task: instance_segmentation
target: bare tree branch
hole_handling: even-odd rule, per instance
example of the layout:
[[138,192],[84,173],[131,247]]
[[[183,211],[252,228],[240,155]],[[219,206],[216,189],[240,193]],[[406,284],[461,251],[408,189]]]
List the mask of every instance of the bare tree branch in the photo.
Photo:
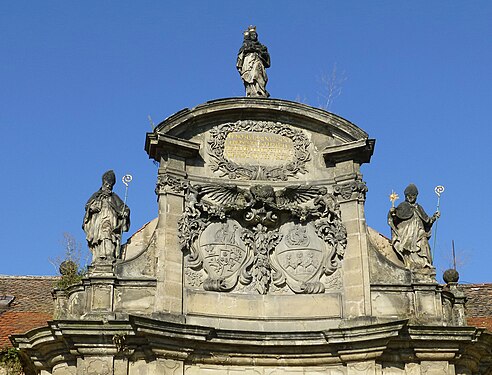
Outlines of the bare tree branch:
[[331,71],[329,74],[324,73],[324,71],[318,79],[320,84],[321,89],[317,92],[318,98],[318,104],[319,108],[326,110],[330,110],[333,104],[334,100],[340,96],[342,92],[343,83],[347,80],[347,78],[344,71],[338,71],[336,62],[334,63]]

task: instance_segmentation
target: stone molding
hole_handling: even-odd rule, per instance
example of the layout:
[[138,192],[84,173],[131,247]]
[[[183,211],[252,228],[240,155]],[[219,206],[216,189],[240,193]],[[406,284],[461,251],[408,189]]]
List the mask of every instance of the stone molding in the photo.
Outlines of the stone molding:
[[184,159],[189,158],[193,158],[197,156],[200,149],[200,145],[190,141],[158,133],[147,133],[145,148],[150,158],[151,158],[160,163],[162,157],[169,155],[174,155]]
[[351,142],[339,145],[328,147],[322,151],[322,153],[326,161],[330,163],[337,163],[349,160],[357,161],[360,164],[369,163],[371,158],[374,151],[375,144],[375,140],[366,138]]
[[[166,314],[157,319],[130,315],[127,319],[99,321],[51,321],[47,327],[31,331],[24,335],[14,335],[12,341],[32,358],[36,358],[35,366],[39,369],[49,369],[61,363],[75,364],[76,355],[93,356],[116,356],[130,359],[135,356],[151,361],[158,359],[174,359],[196,364],[237,365],[241,366],[253,363],[258,366],[276,365],[280,362],[285,366],[305,366],[375,360],[381,361],[387,353],[405,363],[419,362],[424,360],[441,361],[454,361],[477,340],[491,340],[482,335],[483,330],[469,327],[408,326],[406,320],[381,321],[357,320],[347,321],[340,328],[324,330],[322,325],[317,331],[294,332],[258,332],[218,329],[210,327],[186,324],[181,316]],[[477,360],[486,360],[487,352],[476,352]]]

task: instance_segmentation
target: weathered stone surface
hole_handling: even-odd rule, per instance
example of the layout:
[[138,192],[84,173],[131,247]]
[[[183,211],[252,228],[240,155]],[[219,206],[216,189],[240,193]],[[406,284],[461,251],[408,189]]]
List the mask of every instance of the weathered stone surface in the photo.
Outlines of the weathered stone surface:
[[121,277],[155,277],[156,272],[155,255],[156,251],[157,225],[158,219],[156,218],[147,224],[129,238],[122,250],[121,259],[116,262],[115,267],[115,274]]
[[270,67],[270,56],[266,46],[262,45],[258,40],[258,36],[256,30],[256,26],[249,26],[247,30],[243,33],[244,39],[243,44],[238,53],[236,65],[246,90],[246,95],[249,97],[269,97],[270,95],[266,89],[266,85],[268,81],[266,69]]
[[320,280],[322,274],[331,275],[340,267],[346,245],[346,231],[341,221],[338,205],[333,196],[324,188],[295,185],[276,190],[270,185],[255,185],[248,189],[243,189],[235,185],[218,184],[208,185],[189,185],[184,215],[179,224],[181,245],[187,256],[187,274],[191,276],[194,271],[204,269],[207,277],[203,282],[203,289],[213,291],[255,291],[262,295],[271,292],[273,287],[281,288],[286,285],[295,293],[317,294],[325,292],[324,284]]
[[428,276],[431,281],[435,273],[432,263],[432,256],[429,243],[431,228],[433,224],[440,216],[439,212],[434,213],[433,217],[428,216],[420,205],[416,203],[418,192],[417,188],[414,184],[410,184],[405,190],[405,201],[401,203],[396,207],[392,207],[388,214],[388,223],[392,232],[392,245],[394,250],[403,261],[406,267],[416,273]]
[[82,227],[85,232],[88,245],[93,254],[92,265],[92,272],[105,272],[106,266],[111,265],[118,255],[122,232],[128,231],[130,224],[130,210],[119,197],[112,190],[116,182],[115,173],[111,170],[105,173],[102,178],[102,185],[100,189],[90,197],[85,207],[85,214]]

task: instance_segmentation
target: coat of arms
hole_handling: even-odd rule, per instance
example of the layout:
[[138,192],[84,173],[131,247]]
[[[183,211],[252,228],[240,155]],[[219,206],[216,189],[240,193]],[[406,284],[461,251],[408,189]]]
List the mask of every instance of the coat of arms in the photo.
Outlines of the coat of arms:
[[331,275],[339,267],[346,245],[346,231],[341,221],[339,208],[334,196],[323,187],[295,185],[276,190],[270,185],[254,185],[248,189],[229,184],[195,185],[189,184],[184,215],[179,224],[181,245],[187,257],[187,266],[193,269],[204,269],[208,277],[203,283],[204,290],[223,291],[233,290],[238,282],[261,294],[267,294],[272,283],[278,287],[288,286],[294,293],[324,293],[324,286],[320,281],[322,274]]

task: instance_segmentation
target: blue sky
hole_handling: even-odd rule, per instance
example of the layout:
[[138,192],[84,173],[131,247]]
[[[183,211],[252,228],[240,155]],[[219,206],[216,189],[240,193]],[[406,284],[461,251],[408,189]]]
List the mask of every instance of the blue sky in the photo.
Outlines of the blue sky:
[[[487,192],[492,182],[490,174],[492,74],[492,1],[322,1],[189,1],[185,2],[137,1],[20,1],[0,3],[0,153],[0,196],[3,200],[0,212],[1,253],[0,274],[54,275],[57,271],[48,260],[63,255],[62,234],[69,231],[86,247],[81,225],[87,198],[100,187],[100,174],[113,168],[119,180],[125,172],[134,175],[127,201],[132,210],[132,233],[158,215],[154,190],[157,170],[143,149],[146,132],[150,131],[149,114],[156,124],[177,111],[213,99],[245,95],[234,63],[242,40],[242,32],[250,23],[257,26],[260,41],[268,46],[271,57],[268,90],[274,98],[302,101],[318,107],[321,75],[330,73],[334,65],[345,78],[341,93],[329,110],[355,123],[377,141],[372,162],[362,168],[369,189],[366,205],[367,224],[389,236],[385,217],[390,206],[388,196],[393,189],[401,195],[409,181],[420,187],[419,201],[430,214],[436,207],[435,185],[444,185],[435,253],[438,274],[450,266],[451,240],[455,241],[462,282],[492,282],[490,232],[492,204]],[[125,188],[119,181],[114,190],[123,197]]]

